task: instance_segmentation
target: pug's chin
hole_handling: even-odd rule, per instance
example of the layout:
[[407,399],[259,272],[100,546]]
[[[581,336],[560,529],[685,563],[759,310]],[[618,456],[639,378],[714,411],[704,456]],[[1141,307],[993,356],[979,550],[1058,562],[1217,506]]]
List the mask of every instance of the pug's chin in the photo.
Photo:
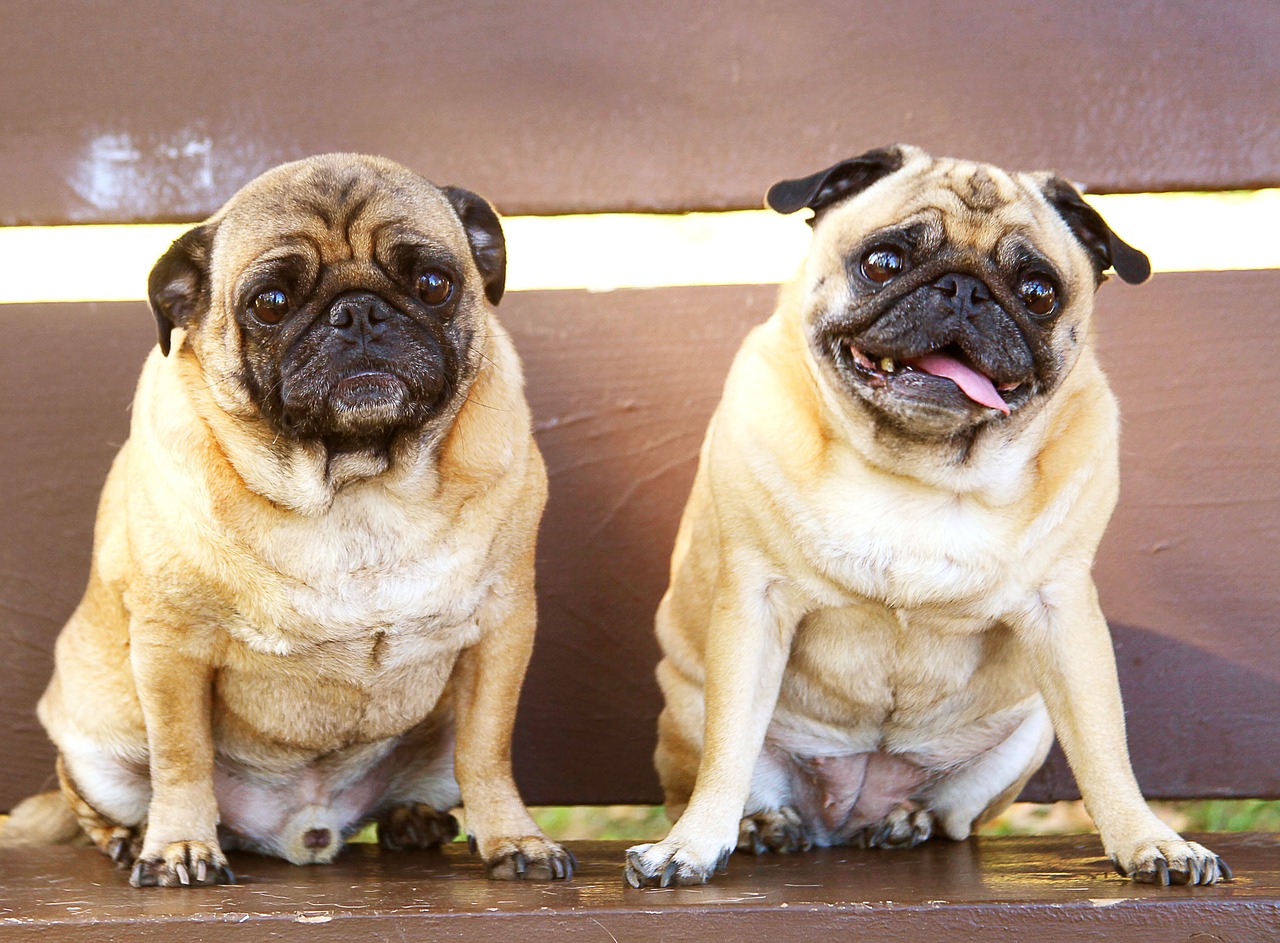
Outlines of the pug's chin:
[[875,390],[859,384],[851,389],[851,395],[865,408],[872,412],[879,423],[891,427],[896,431],[911,438],[945,440],[971,436],[990,421],[989,417],[974,409],[962,394],[924,397],[903,396],[899,391]]
[[404,382],[390,373],[370,371],[342,378],[334,387],[327,399],[327,426],[330,437],[347,440],[359,440],[384,438],[404,427],[412,418],[415,413],[408,388]]
[[326,390],[316,390],[305,396],[294,395],[288,398],[279,423],[280,432],[292,440],[321,440],[330,451],[359,451],[384,449],[397,434],[423,423],[426,411],[421,408],[405,381],[388,372],[370,370],[342,377]]
[[[827,369],[841,393],[872,414],[878,424],[910,438],[932,440],[970,439],[982,428],[1003,418],[999,412],[975,402],[967,396],[950,380],[920,372],[902,372],[889,376],[863,368],[848,354],[848,345],[837,345],[827,359]],[[1027,388],[1010,395],[1008,399],[1014,411],[1024,403],[1030,391],[1030,383]]]

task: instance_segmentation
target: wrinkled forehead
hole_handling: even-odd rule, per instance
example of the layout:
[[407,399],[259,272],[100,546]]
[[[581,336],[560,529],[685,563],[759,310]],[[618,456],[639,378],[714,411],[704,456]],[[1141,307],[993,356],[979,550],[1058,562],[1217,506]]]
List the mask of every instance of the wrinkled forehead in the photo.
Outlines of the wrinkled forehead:
[[882,231],[910,229],[916,240],[927,250],[936,250],[945,244],[958,245],[995,259],[1033,241],[1040,251],[1065,262],[1077,248],[1068,228],[1044,197],[1037,178],[1028,174],[1012,174],[992,165],[959,160],[927,158],[915,161],[828,214],[843,221],[835,230],[866,237]]
[[422,178],[390,162],[360,161],[302,161],[276,168],[249,183],[223,208],[214,247],[215,269],[236,269],[268,252],[299,250],[318,257],[320,264],[331,265],[346,259],[366,259],[372,256],[379,241],[388,238],[453,245],[466,240],[461,225],[443,193]]

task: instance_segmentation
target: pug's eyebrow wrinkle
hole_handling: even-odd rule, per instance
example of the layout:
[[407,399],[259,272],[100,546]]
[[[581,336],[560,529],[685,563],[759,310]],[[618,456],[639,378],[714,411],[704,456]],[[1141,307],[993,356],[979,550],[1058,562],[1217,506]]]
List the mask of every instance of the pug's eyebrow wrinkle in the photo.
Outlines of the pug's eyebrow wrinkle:
[[1002,194],[998,183],[990,174],[986,168],[981,166],[974,169],[970,175],[963,183],[963,188],[957,180],[952,182],[951,189],[965,206],[974,211],[981,212],[993,210],[1004,204],[1006,200]]
[[327,206],[318,203],[309,205],[308,208],[321,222],[326,229],[333,229],[334,221],[332,214]]
[[[610,291],[620,289],[723,285],[779,284],[789,279],[801,265],[812,235],[800,213],[784,217],[764,209],[676,215],[612,214],[503,218],[508,247],[507,291],[556,290]],[[1280,242],[1273,237],[1274,221],[1280,217],[1280,188],[1251,191],[1085,195],[1121,237],[1147,253],[1156,272],[1280,269]],[[147,276],[155,260],[192,225],[140,224],[0,228],[0,304],[133,301],[146,299]],[[70,270],[62,262],[70,257],[78,261]]]
[[[369,206],[370,198],[367,194],[357,199],[348,210],[342,226],[342,238],[354,255],[354,247],[351,243],[351,233],[364,210]],[[376,239],[376,229],[370,235],[370,240]]]

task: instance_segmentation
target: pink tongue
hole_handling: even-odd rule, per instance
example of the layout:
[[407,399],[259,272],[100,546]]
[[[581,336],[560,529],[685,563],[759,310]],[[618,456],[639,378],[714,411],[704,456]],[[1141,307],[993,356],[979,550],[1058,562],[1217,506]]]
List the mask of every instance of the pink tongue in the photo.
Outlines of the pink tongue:
[[956,358],[937,352],[932,352],[913,360],[907,361],[909,365],[935,376],[944,377],[953,381],[969,398],[982,405],[996,409],[1007,415],[1011,412],[1008,405],[999,394],[989,378],[977,372]]

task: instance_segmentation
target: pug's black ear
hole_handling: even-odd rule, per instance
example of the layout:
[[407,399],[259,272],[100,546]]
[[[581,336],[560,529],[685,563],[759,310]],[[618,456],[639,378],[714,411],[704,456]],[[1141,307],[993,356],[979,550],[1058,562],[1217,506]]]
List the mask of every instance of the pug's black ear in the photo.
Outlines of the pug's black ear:
[[1049,203],[1056,209],[1073,233],[1086,249],[1094,262],[1099,281],[1103,280],[1103,272],[1112,267],[1122,280],[1131,284],[1139,284],[1147,280],[1151,273],[1150,261],[1145,254],[1126,243],[1115,234],[1095,209],[1085,202],[1077,188],[1062,177],[1050,176],[1041,189]]
[[465,229],[474,259],[483,279],[486,298],[496,306],[503,296],[505,288],[506,260],[505,239],[499,218],[493,208],[485,199],[470,191],[459,187],[445,187],[441,190],[455,210]]
[[172,330],[176,327],[188,328],[207,310],[209,302],[209,265],[216,223],[205,223],[190,230],[178,238],[152,268],[148,282],[149,303],[157,323],[159,346],[166,357],[170,352]]
[[807,177],[780,181],[771,187],[766,196],[767,206],[782,214],[789,214],[806,207],[813,209],[816,214],[835,202],[864,190],[882,178],[900,169],[905,163],[906,155],[901,146],[892,146],[871,150],[864,154],[841,162]]

